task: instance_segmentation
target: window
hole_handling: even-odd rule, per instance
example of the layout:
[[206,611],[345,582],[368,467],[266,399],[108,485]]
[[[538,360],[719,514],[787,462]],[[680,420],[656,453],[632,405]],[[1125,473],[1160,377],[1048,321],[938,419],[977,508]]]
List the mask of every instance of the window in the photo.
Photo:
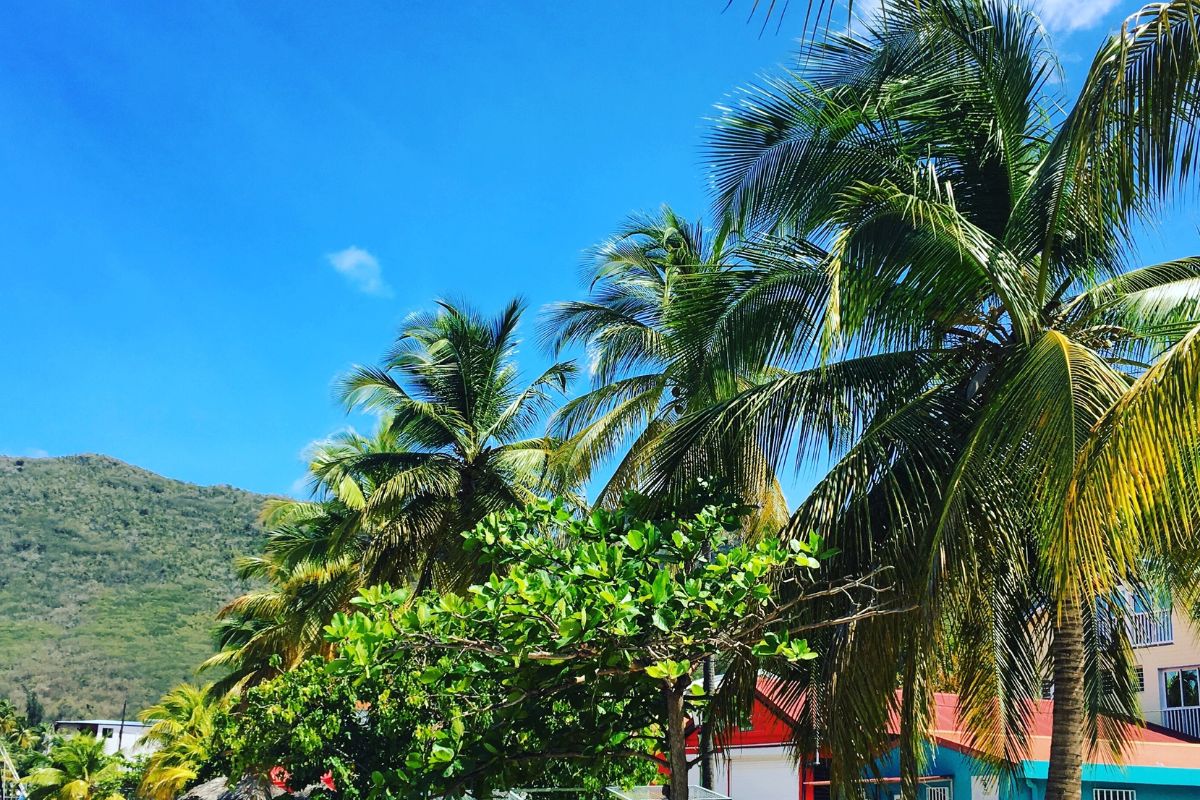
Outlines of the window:
[[1101,788],[1095,788],[1093,794],[1093,800],[1136,800],[1136,791],[1131,789]]
[[[1114,682],[1114,673],[1108,669],[1103,669],[1100,674],[1102,691],[1106,694],[1110,694],[1116,691],[1116,685]],[[1131,684],[1136,692],[1141,692],[1145,690],[1145,686],[1144,671],[1142,667],[1138,666],[1133,669],[1131,676]],[[1053,699],[1051,697],[1043,699]]]
[[928,786],[926,790],[926,800],[951,800],[950,791],[950,786]]
[[101,738],[111,738],[113,735],[113,728],[109,727],[105,727],[101,729]]
[[1166,708],[1191,708],[1200,707],[1200,668],[1196,667],[1163,670],[1162,675],[1164,704]]

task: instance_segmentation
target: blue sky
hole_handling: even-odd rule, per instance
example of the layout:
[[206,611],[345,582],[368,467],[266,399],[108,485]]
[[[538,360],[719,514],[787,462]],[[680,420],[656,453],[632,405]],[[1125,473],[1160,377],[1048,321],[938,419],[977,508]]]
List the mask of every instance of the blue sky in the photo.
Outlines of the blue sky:
[[[778,34],[744,22],[749,0],[722,14],[726,1],[497,4],[464,0],[437,4],[240,2],[98,4],[38,0],[6,4],[0,39],[0,237],[4,259],[0,298],[5,360],[0,395],[0,453],[31,455],[101,452],[182,480],[283,493],[304,473],[301,455],[308,443],[348,423],[330,394],[333,379],[353,363],[376,361],[406,315],[440,297],[467,298],[488,312],[520,293],[532,308],[578,295],[581,254],[632,212],[669,202],[692,217],[708,206],[699,147],[713,106],[735,87],[788,60],[803,13],[797,1]],[[1064,56],[1070,86],[1100,41],[1135,5],[1046,0],[1045,16]],[[1168,249],[1177,256],[1196,244],[1194,225]],[[544,358],[529,341],[522,352],[530,371]]]

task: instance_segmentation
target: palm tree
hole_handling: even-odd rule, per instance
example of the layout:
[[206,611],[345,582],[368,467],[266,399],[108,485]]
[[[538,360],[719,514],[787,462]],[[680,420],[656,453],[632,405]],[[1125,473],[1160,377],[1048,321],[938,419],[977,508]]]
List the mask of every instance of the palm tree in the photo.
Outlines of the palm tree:
[[354,453],[316,465],[314,472],[329,485],[366,479],[375,487],[362,501],[361,517],[375,527],[369,561],[376,567],[372,580],[416,579],[418,588],[461,585],[472,578],[459,536],[492,512],[552,494],[573,496],[580,482],[578,476],[566,471],[553,458],[559,442],[536,430],[558,397],[562,396],[576,370],[572,362],[554,362],[531,382],[522,386],[515,358],[518,341],[515,333],[523,312],[522,302],[514,300],[494,319],[488,321],[470,309],[441,301],[438,313],[413,315],[380,367],[357,366],[341,382],[340,395],[349,408],[381,414],[396,447],[386,452]]
[[[542,323],[543,337],[556,355],[569,344],[585,346],[591,359],[592,390],[563,405],[552,417],[551,430],[563,439],[558,457],[568,471],[585,477],[623,453],[597,499],[599,505],[615,505],[625,492],[639,488],[650,473],[657,446],[684,415],[712,405],[763,378],[761,374],[734,372],[708,357],[715,315],[728,291],[727,274],[737,262],[737,253],[727,245],[729,229],[725,226],[710,238],[701,223],[690,223],[666,205],[657,216],[635,215],[609,240],[594,250],[589,273],[589,299],[550,305]],[[786,501],[772,469],[734,476],[729,469],[744,464],[762,467],[763,460],[715,446],[693,470],[708,469],[744,489],[748,500],[760,508],[746,526],[752,536],[778,532],[788,517]],[[713,740],[715,726],[737,714],[735,704],[714,706],[700,732],[701,782],[712,789],[715,771]],[[716,691],[714,665],[711,656],[703,664],[703,690],[711,695]],[[682,484],[663,494],[670,496],[686,488]]]
[[[657,446],[683,415],[710,405],[762,379],[762,374],[732,372],[708,357],[707,346],[713,332],[714,314],[728,291],[726,276],[736,263],[737,253],[727,246],[727,228],[710,237],[700,223],[691,224],[666,205],[657,216],[635,215],[612,238],[595,249],[588,276],[590,295],[586,300],[556,303],[548,308],[542,323],[542,337],[557,355],[567,345],[583,345],[590,356],[592,389],[562,406],[552,417],[552,431],[564,440],[558,458],[574,473],[589,476],[614,459],[616,467],[597,497],[598,505],[615,505],[627,491],[639,488],[647,476]],[[760,528],[777,531],[787,519],[786,503],[772,471],[743,476],[737,483],[751,486],[748,499],[763,506],[757,520]],[[732,465],[760,462],[719,453],[710,455],[709,464],[719,464],[723,473]]]
[[[1132,714],[1127,641],[1100,652],[1094,610],[1121,583],[1138,586],[1154,575],[1184,593],[1195,591],[1198,520],[1200,257],[1132,268],[1137,232],[1189,176],[1198,136],[1195,97],[1200,85],[1200,8],[1186,1],[1149,6],[1100,48],[1078,96],[1064,107],[1053,93],[1057,65],[1037,18],[1001,0],[894,1],[879,17],[806,48],[800,71],[748,90],[720,119],[711,141],[718,214],[731,216],[758,248],[715,327],[713,355],[732,369],[789,369],[679,422],[655,455],[659,484],[690,469],[689,453],[716,437],[740,436],[757,443],[770,466],[792,448],[804,455],[833,451],[839,460],[792,517],[790,531],[820,530],[835,541],[847,572],[884,560],[895,568],[896,600],[914,611],[855,624],[830,639],[826,681],[814,677],[808,699],[859,725],[831,727],[839,779],[851,783],[894,709],[903,712],[904,793],[912,798],[934,666],[956,644],[963,718],[976,741],[1013,758],[1024,748],[1030,701],[1041,686],[1040,653],[1049,652],[1056,697],[1048,799],[1078,798],[1085,738],[1098,736],[1102,710]],[[1112,724],[1106,734],[1119,745],[1122,728]],[[905,691],[894,708],[897,678]]]
[[530,384],[521,386],[515,356],[522,306],[514,300],[494,321],[443,302],[440,312],[411,318],[381,368],[357,367],[342,382],[341,395],[349,406],[380,414],[379,428],[370,438],[347,430],[316,447],[310,465],[315,501],[275,501],[263,513],[269,534],[262,555],[238,559],[240,575],[263,586],[236,598],[222,610],[217,635],[220,650],[201,667],[228,670],[213,688],[220,695],[264,680],[325,649],[324,628],[336,612],[344,611],[362,586],[380,583],[415,583],[418,588],[461,584],[474,577],[459,546],[461,532],[474,527],[488,513],[553,493],[571,494],[580,482],[552,458],[560,442],[535,430],[574,372],[570,362],[554,363]]
[[212,756],[211,748],[216,715],[221,703],[208,686],[200,686],[184,683],[173,688],[156,703],[139,714],[140,720],[151,723],[140,742],[156,746],[147,761],[145,773],[138,791],[139,796],[148,800],[172,800],[200,779]]
[[120,757],[106,755],[103,741],[92,736],[81,734],[66,739],[54,747],[50,754],[50,765],[33,771],[26,779],[32,800],[122,800],[118,788],[122,772]]
[[364,437],[348,429],[315,447],[310,466],[318,501],[275,500],[268,502],[261,516],[268,533],[261,554],[236,559],[238,577],[259,586],[234,599],[219,612],[216,633],[218,652],[203,663],[200,671],[219,670],[226,673],[212,685],[212,693],[225,696],[292,668],[310,655],[326,652],[324,627],[336,612],[345,610],[360,588],[382,569],[376,560],[391,558],[386,548],[379,546],[377,532],[361,513],[374,485],[360,477],[344,475],[330,483],[317,476],[328,462],[351,455],[384,452],[394,448],[394,440],[383,425],[374,437]]

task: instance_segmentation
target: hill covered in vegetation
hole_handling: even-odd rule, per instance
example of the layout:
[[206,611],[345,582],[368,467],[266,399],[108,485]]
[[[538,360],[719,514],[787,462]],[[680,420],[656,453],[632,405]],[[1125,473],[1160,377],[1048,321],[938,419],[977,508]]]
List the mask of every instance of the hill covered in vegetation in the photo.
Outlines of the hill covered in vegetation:
[[193,668],[213,650],[211,635],[216,608],[246,588],[233,575],[233,557],[261,549],[261,528],[255,520],[265,497],[226,486],[199,486],[172,480],[105,456],[84,455],[41,459],[0,457],[0,696],[23,702],[25,686],[35,690],[50,716],[109,716],[118,714],[127,696],[130,715],[156,700],[170,685],[193,677]]

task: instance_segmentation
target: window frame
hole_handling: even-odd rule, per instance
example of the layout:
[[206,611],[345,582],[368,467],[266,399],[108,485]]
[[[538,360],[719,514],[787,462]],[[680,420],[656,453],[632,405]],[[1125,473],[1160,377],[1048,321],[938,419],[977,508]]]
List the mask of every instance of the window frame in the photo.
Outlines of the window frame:
[[[1160,700],[1162,709],[1193,709],[1200,708],[1200,665],[1184,665],[1163,668],[1159,669],[1160,679]],[[1179,676],[1179,704],[1173,706],[1168,693],[1168,677],[1171,673]],[[1195,689],[1194,702],[1190,703],[1186,702],[1183,673],[1193,673],[1195,677],[1193,685]]]

